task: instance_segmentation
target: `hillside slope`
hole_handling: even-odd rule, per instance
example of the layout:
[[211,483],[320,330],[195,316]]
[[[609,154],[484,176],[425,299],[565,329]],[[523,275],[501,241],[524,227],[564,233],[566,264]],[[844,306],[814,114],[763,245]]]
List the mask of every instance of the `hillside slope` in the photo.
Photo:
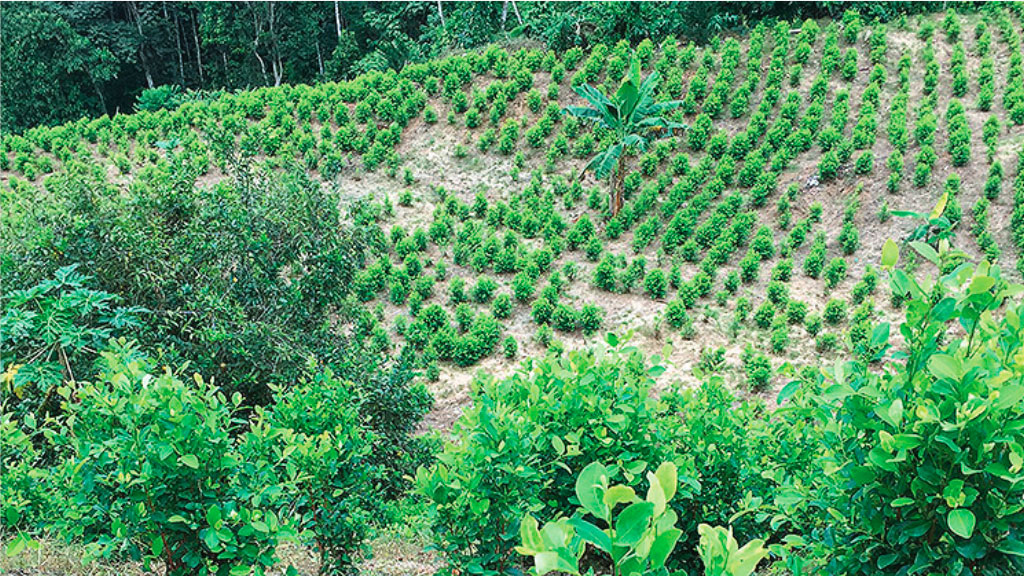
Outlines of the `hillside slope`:
[[[746,37],[718,39],[707,46],[682,45],[672,38],[555,54],[497,47],[344,83],[259,89],[186,104],[175,110],[98,118],[0,139],[0,181],[3,187],[5,252],[23,253],[60,244],[16,245],[26,229],[45,229],[71,213],[44,213],[67,179],[116,190],[112,202],[129,202],[139,188],[163,185],[166,174],[183,170],[189,185],[211,190],[250,163],[265,177],[296,162],[345,209],[346,221],[379,226],[378,243],[353,286],[366,311],[338,329],[363,331],[380,348],[412,347],[437,399],[430,423],[444,428],[457,416],[476,370],[499,375],[550,346],[578,347],[608,332],[634,331],[633,342],[650,353],[667,349],[671,378],[690,379],[693,369],[724,371],[733,387],[768,396],[786,380],[782,367],[830,357],[852,337],[856,344],[865,320],[898,313],[874,272],[886,238],[904,240],[919,224],[888,212],[929,212],[946,192],[945,215],[955,224],[956,244],[972,258],[985,257],[1020,271],[1024,193],[1018,160],[1024,134],[1024,83],[1019,14],[998,7],[984,12],[874,25],[859,20],[759,26]],[[613,219],[607,211],[607,183],[578,172],[610,136],[562,114],[564,106],[581,103],[571,87],[585,82],[615,88],[633,55],[662,76],[660,98],[684,100],[677,119],[691,126],[629,159],[626,208]]]

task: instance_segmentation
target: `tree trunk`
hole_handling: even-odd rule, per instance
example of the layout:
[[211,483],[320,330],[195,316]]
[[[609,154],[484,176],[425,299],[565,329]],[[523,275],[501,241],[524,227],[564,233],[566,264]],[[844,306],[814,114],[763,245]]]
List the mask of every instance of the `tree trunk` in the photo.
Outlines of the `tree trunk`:
[[197,66],[200,88],[205,88],[204,83],[203,67],[200,43],[198,31],[198,10],[192,14],[193,33],[193,37],[196,49]]
[[338,0],[334,0],[334,9],[336,24],[336,30],[338,39],[340,40],[342,33],[342,28],[341,21],[339,4]]

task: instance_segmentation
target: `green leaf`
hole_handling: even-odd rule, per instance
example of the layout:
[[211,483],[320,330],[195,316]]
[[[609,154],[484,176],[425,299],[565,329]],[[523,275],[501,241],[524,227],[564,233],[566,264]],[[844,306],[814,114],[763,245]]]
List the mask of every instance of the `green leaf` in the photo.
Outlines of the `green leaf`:
[[898,263],[899,255],[899,249],[897,244],[891,239],[887,239],[882,250],[881,264],[883,268],[891,269]]
[[633,488],[621,485],[616,485],[611,487],[604,493],[603,500],[608,509],[613,509],[618,503],[633,503],[636,499],[636,494]]
[[985,293],[994,286],[996,282],[994,278],[987,276],[975,276],[972,280],[969,286],[969,292],[971,295]]
[[575,517],[569,520],[569,524],[575,528],[580,537],[607,553],[611,555],[612,549],[612,541],[610,536],[605,532],[593,524],[579,517]]
[[962,538],[969,539],[973,534],[976,521],[974,514],[970,510],[964,509],[954,509],[949,512],[947,516],[947,522],[950,530]]
[[664,492],[666,502],[671,501],[675,494],[678,486],[678,472],[674,463],[670,462],[666,462],[661,464],[655,472],[655,475],[658,479]]
[[940,265],[940,259],[938,253],[929,244],[918,241],[910,242],[910,246],[919,254],[930,262],[937,266]]
[[892,501],[890,504],[891,507],[896,508],[907,506],[915,503],[915,500],[913,498],[901,497],[903,498],[898,498]]
[[671,528],[658,536],[652,544],[649,556],[651,568],[656,569],[663,566],[668,557],[672,552],[682,533],[680,529]]
[[8,557],[12,557],[21,553],[27,546],[29,542],[29,538],[23,533],[20,533],[8,543],[5,552]]
[[1012,538],[1008,538],[996,546],[997,550],[1006,554],[1017,556],[1024,556],[1024,542]]
[[219,547],[220,541],[215,530],[211,529],[204,529],[201,533],[204,542],[210,551],[216,552],[219,551]]
[[213,505],[207,510],[206,517],[207,521],[210,526],[215,527],[219,523],[222,518],[222,513],[220,509],[217,505]]
[[949,193],[947,192],[942,195],[939,199],[936,205],[929,216],[929,220],[935,219],[942,215],[947,205],[949,198]]
[[928,360],[928,370],[935,376],[941,379],[949,379],[955,381],[959,381],[962,377],[963,373],[960,361],[950,355],[944,354],[935,354]]
[[888,415],[894,427],[898,428],[901,424],[903,415],[903,402],[897,397],[888,408]]
[[153,537],[151,544],[151,551],[154,556],[159,556],[163,554],[164,548],[164,541],[162,536],[157,535]]
[[636,544],[642,537],[648,526],[654,511],[655,505],[649,502],[637,502],[627,507],[620,513],[615,522],[615,533],[614,544],[620,546],[630,546]]
[[556,571],[574,575],[578,574],[578,567],[572,563],[565,557],[557,552],[547,551],[535,555],[535,564],[537,575],[542,576],[552,571]]
[[521,520],[520,530],[520,534],[523,548],[532,553],[540,552],[544,549],[543,541],[539,530],[537,520],[528,514]]
[[191,454],[187,454],[179,457],[178,462],[193,469],[199,469],[199,464],[198,460],[196,456]]
[[1005,409],[1015,406],[1024,396],[1024,386],[1017,384],[1008,384],[1003,386],[999,390],[998,407],[1001,409]]
[[782,405],[786,401],[792,397],[799,389],[801,384],[799,380],[793,380],[786,384],[778,393],[776,401],[778,405]]
[[246,576],[251,573],[252,568],[247,565],[236,565],[230,569],[230,576]]
[[575,489],[577,497],[582,507],[593,515],[603,520],[608,520],[609,511],[603,500],[604,494],[607,489],[608,479],[608,473],[605,467],[598,462],[594,462],[583,469],[577,479]]

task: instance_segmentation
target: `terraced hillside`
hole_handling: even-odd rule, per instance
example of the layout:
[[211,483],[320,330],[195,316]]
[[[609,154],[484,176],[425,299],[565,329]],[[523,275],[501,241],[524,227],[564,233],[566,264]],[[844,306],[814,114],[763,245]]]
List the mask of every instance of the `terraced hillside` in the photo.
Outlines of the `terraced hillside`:
[[[554,53],[530,45],[498,46],[343,82],[198,96],[176,108],[97,118],[0,137],[0,175],[3,208],[0,270],[11,285],[26,288],[71,264],[153,321],[136,335],[161,344],[159,359],[199,371],[245,396],[245,406],[268,405],[314,356],[351,343],[375,361],[346,360],[346,366],[372,381],[371,394],[408,409],[396,437],[380,434],[372,456],[395,468],[393,483],[406,482],[432,454],[404,438],[415,427],[419,439],[450,431],[477,389],[547,352],[589,348],[614,333],[665,365],[658,381],[695,385],[716,373],[738,396],[762,398],[770,406],[806,365],[827,365],[851,355],[876,361],[911,332],[879,340],[875,326],[903,318],[906,293],[892,293],[881,271],[883,252],[899,244],[904,272],[949,273],[966,261],[989,261],[1015,282],[1024,274],[1024,9],[994,4],[977,12],[935,14],[875,24],[849,11],[840,22],[766,23],[700,46],[671,37]],[[686,128],[646,131],[651,146],[627,148],[621,177],[599,180],[586,168],[592,157],[621,138],[565,111],[584,104],[582,85],[613,95],[635,60],[646,79],[657,75],[657,101],[680,101],[665,116]],[[436,569],[436,559],[394,569],[386,556],[370,570],[403,573]],[[294,338],[288,327],[317,325],[312,343]],[[24,390],[12,363],[3,380],[20,399]],[[613,216],[609,197],[621,185],[626,202]],[[28,412],[52,412],[52,390]],[[323,397],[318,407],[344,405],[350,397]],[[118,315],[109,325],[131,331],[136,324]],[[392,415],[344,416],[379,423]],[[421,555],[406,543],[396,555]]]

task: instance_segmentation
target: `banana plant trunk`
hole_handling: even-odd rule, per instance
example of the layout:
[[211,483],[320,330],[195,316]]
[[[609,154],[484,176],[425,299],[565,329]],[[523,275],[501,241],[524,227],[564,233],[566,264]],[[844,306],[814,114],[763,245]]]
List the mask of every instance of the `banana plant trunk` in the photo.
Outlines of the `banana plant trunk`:
[[621,158],[617,161],[615,171],[612,178],[612,192],[611,205],[612,217],[615,217],[619,212],[624,204],[623,195],[624,165]]

